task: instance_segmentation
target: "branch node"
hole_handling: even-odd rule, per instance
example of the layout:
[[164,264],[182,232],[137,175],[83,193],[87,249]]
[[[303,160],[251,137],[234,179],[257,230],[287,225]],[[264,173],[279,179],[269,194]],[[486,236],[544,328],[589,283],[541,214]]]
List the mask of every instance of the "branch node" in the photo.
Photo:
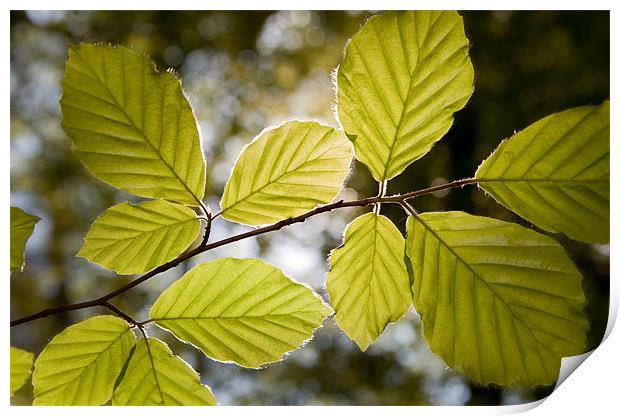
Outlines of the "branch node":
[[99,305],[107,308],[117,315],[118,316],[126,321],[142,330],[142,325],[130,316],[109,302],[105,300],[99,302]]

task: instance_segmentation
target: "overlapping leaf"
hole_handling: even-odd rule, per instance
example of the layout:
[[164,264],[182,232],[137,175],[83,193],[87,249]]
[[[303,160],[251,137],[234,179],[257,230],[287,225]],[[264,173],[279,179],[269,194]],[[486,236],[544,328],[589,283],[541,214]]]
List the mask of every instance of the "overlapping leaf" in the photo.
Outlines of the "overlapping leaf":
[[172,406],[189,405],[193,406],[206,405],[217,405],[216,401],[209,387],[201,384],[199,376],[182,358],[173,355],[168,346],[162,341],[152,338],[146,339],[142,338],[138,342],[128,364],[124,375],[114,392],[112,404],[126,406]]
[[34,405],[100,405],[106,403],[112,395],[114,384],[122,369],[131,349],[135,344],[135,336],[124,320],[111,316],[96,316],[71,326],[52,339],[36,360],[33,373]]
[[610,234],[610,150],[609,101],[601,105],[579,107],[545,117],[502,143],[492,155],[481,164],[476,174],[482,188],[502,204],[536,225],[548,231],[564,233],[571,238],[586,242],[608,243]]
[[338,324],[350,338],[354,340],[363,352],[382,333],[386,325],[399,319],[408,309],[412,302],[409,276],[404,262],[405,254],[405,240],[391,221],[386,217],[371,212],[355,219],[347,228],[342,246],[333,251],[330,258],[331,269],[327,276],[327,288],[336,312],[335,319]]
[[338,116],[345,132],[354,142],[356,157],[367,166],[377,181],[389,180],[402,172],[409,164],[423,156],[450,128],[453,122],[453,114],[464,106],[473,92],[473,68],[468,55],[469,42],[465,35],[462,18],[455,11],[399,11],[385,13],[370,18],[358,33],[354,35],[347,47],[344,60],[337,73],[338,93]]
[[33,354],[18,348],[10,347],[10,396],[11,396],[24,385],[31,372],[33,361]]
[[160,326],[170,331],[178,338],[199,348],[212,359],[223,361],[231,361],[245,367],[255,368],[268,363],[279,361],[284,354],[294,350],[311,337],[313,332],[331,311],[311,289],[293,281],[276,268],[258,259],[245,259],[226,258],[204,263],[194,268],[163,292],[151,309],[150,318]]
[[181,88],[180,82],[169,72],[157,73],[151,61],[144,56],[124,47],[99,44],[83,44],[70,47],[62,85],[62,127],[71,139],[77,156],[96,177],[123,190],[145,197],[161,198],[194,206],[204,196],[205,180],[205,163],[195,119],[191,108]]
[[39,217],[28,214],[16,207],[10,207],[10,220],[11,224],[10,235],[10,272],[12,273],[17,270],[21,270],[24,263],[24,254],[26,243],[33,231],[35,225],[40,219]]
[[552,384],[558,377],[561,358],[583,353],[586,343],[587,320],[582,310],[585,301],[581,286],[581,276],[561,246],[551,238],[520,226],[494,219],[474,216],[460,212],[424,213],[417,217],[409,217],[407,224],[407,254],[411,260],[414,276],[413,293],[415,309],[421,314],[425,337],[432,351],[440,355],[450,367],[465,374],[478,383],[487,384],[534,386]]
[[200,222],[193,210],[184,206],[161,200],[154,200],[135,205],[123,203],[108,209],[95,221],[85,238],[84,244],[77,255],[121,274],[143,273],[169,261],[181,254],[198,236],[200,229]]
[[342,132],[315,122],[290,121],[276,128],[268,129],[259,134],[242,152],[235,164],[224,192],[221,204],[223,217],[243,224],[254,225],[273,223],[302,214],[312,209],[317,205],[331,202],[341,189],[344,180],[349,172],[349,167],[352,157],[352,147]]

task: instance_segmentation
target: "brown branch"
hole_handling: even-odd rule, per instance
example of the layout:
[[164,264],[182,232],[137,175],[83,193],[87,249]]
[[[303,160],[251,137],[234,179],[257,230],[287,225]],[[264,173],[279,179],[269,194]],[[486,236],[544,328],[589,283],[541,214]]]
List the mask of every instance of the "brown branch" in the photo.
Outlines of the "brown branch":
[[340,200],[336,202],[318,207],[302,215],[284,220],[274,224],[256,229],[220,240],[209,244],[208,241],[212,220],[222,212],[212,215],[206,210],[208,217],[203,240],[197,247],[158,267],[117,289],[99,298],[88,301],[49,308],[28,316],[23,317],[10,322],[11,327],[53,315],[69,311],[99,306],[103,306],[112,310],[109,300],[154,277],[177,266],[187,260],[199,254],[236,242],[249,238],[272,232],[293,224],[300,223],[311,217],[338,209],[349,207],[362,207],[382,203],[395,203],[405,207],[406,200],[420,196],[434,193],[442,190],[474,184],[479,181],[474,178],[468,178],[399,195],[370,197],[358,200],[348,201]]
[[109,309],[117,315],[129,323],[137,327],[141,330],[142,324],[138,322],[133,318],[112,304],[106,301],[105,301],[101,303],[101,305]]

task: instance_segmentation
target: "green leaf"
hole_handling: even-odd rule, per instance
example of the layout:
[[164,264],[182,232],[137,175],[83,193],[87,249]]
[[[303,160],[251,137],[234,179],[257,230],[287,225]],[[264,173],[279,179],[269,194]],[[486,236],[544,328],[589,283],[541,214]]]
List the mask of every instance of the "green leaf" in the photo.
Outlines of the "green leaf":
[[575,108],[545,117],[502,143],[478,168],[476,175],[481,187],[500,203],[539,227],[548,231],[565,233],[570,238],[586,242],[608,243],[610,235],[610,154],[609,101],[597,106],[588,106]]
[[413,292],[414,306],[421,316],[426,340],[431,350],[441,356],[448,365],[479,383],[488,384],[531,386],[552,384],[557,378],[562,357],[584,353],[588,322],[582,310],[585,300],[581,285],[581,276],[561,246],[549,237],[518,225],[489,218],[473,216],[462,212],[424,213],[417,217],[409,217],[407,224],[407,252],[412,264],[414,277]]
[[147,339],[143,338],[138,341],[133,354],[129,361],[125,375],[114,392],[112,404],[116,406],[142,406],[217,405],[216,401],[209,387],[201,384],[199,376],[186,362],[179,357],[174,355],[165,343],[157,339],[151,338]]
[[125,47],[99,44],[83,44],[70,47],[63,80],[61,104],[63,129],[73,142],[75,153],[94,176],[116,187],[143,197],[160,198],[194,206],[203,198],[205,186],[205,163],[195,118],[178,79],[170,72],[158,73],[148,58]]
[[336,312],[335,319],[338,324],[350,338],[356,342],[363,352],[382,333],[387,324],[397,321],[408,309],[412,302],[409,276],[404,262],[405,254],[405,241],[395,225],[386,217],[369,213],[355,219],[346,229],[343,244],[332,252],[330,257],[331,269],[327,276],[327,288]]
[[162,293],[151,309],[150,319],[171,332],[181,340],[192,344],[200,349],[212,359],[227,362],[234,362],[242,366],[252,368],[281,360],[284,354],[294,350],[309,339],[331,310],[311,289],[290,279],[278,269],[258,259],[246,259],[224,258],[196,266]]
[[33,375],[34,405],[100,405],[105,403],[111,398],[116,378],[120,373],[131,349],[135,344],[135,336],[126,322],[119,318],[111,316],[95,316],[69,327],[52,339],[37,358]]
[[28,214],[16,207],[10,207],[10,214],[11,227],[10,232],[10,274],[17,270],[22,270],[24,263],[24,255],[26,243],[33,231],[35,225],[40,219],[39,217]]
[[123,203],[108,209],[96,219],[85,238],[84,244],[77,255],[121,274],[134,274],[146,272],[175,258],[190,246],[199,234],[200,222],[193,210],[184,206],[160,200],[154,200],[135,205]]
[[349,168],[352,158],[352,148],[342,131],[314,122],[290,121],[278,127],[265,130],[246,146],[236,162],[224,192],[221,204],[223,217],[243,224],[254,225],[269,224],[305,213],[318,205],[331,202],[336,196],[349,172]]
[[11,396],[24,385],[31,372],[34,355],[27,351],[13,347],[10,347],[10,396]]
[[473,92],[473,68],[468,55],[469,42],[464,32],[463,19],[454,11],[396,11],[372,17],[351,40],[346,49],[344,59],[337,72],[338,117],[343,128],[354,144],[356,157],[367,166],[375,179],[380,182],[397,176],[410,164],[427,153],[431,148],[451,127],[454,113],[463,107]]

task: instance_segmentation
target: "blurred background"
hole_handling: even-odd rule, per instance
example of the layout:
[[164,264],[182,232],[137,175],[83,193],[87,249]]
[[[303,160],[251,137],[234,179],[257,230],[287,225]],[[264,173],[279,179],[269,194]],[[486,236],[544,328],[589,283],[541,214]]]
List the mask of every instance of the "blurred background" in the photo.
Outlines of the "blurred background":
[[[70,142],[61,129],[58,99],[68,44],[82,42],[105,42],[127,45],[151,55],[161,70],[171,67],[178,71],[200,124],[208,166],[208,203],[215,211],[233,163],[242,147],[264,128],[292,118],[313,119],[335,126],[334,93],[330,74],[341,61],[344,45],[372,12],[275,11],[247,12],[15,11],[11,15],[11,204],[43,218],[27,245],[25,270],[11,277],[11,319],[52,306],[97,297],[126,283],[132,277],[121,277],[75,256],[92,221],[113,203],[140,199],[115,189],[90,176],[70,150]],[[476,75],[474,95],[465,109],[457,113],[453,128],[426,156],[389,183],[389,193],[404,192],[470,176],[501,140],[548,114],[579,105],[598,104],[609,97],[609,12],[462,12]],[[151,326],[148,332],[163,339],[201,374],[221,404],[309,405],[314,404],[383,405],[473,405],[518,404],[547,396],[553,388],[509,389],[476,386],[451,370],[425,346],[418,317],[413,309],[363,353],[328,319],[309,344],[288,356],[286,360],[258,371],[216,362]],[[276,233],[236,243],[205,254],[114,299],[115,305],[141,319],[147,319],[149,307],[162,290],[195,264],[223,256],[260,257],[277,266],[297,280],[310,284],[323,295],[328,252],[339,244],[346,223],[367,210],[349,209],[319,216]],[[557,235],[583,273],[590,322],[589,347],[598,346],[606,325],[609,288],[609,246],[579,244]],[[526,224],[477,189],[470,187],[422,197],[413,202],[419,211],[455,209]],[[45,343],[68,325],[105,310],[89,309],[59,315],[11,328],[11,344],[39,354]],[[356,164],[341,197],[351,199],[375,195],[377,189],[364,165]],[[249,229],[220,219],[214,225],[212,241]],[[405,214],[395,205],[384,205],[382,209],[404,233]],[[31,404],[33,387],[25,386],[12,398],[12,404]]]

